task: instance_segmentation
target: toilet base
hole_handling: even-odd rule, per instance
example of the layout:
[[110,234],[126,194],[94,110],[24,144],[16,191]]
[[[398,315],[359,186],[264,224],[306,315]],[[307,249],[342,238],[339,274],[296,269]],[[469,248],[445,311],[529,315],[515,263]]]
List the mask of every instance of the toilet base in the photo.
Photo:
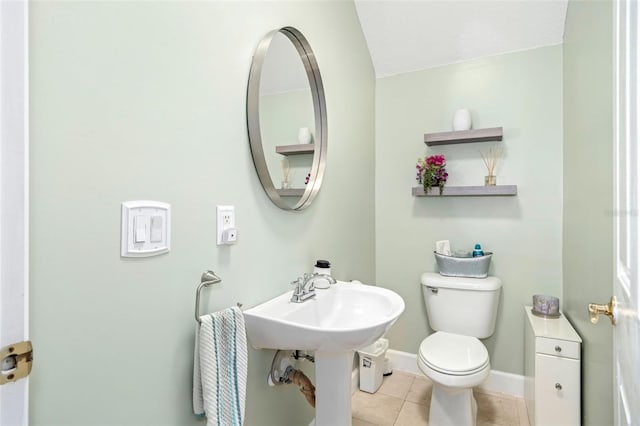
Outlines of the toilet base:
[[476,426],[477,408],[477,404],[472,392],[472,388],[453,388],[444,386],[434,383],[431,399],[429,418],[428,420],[429,426]]

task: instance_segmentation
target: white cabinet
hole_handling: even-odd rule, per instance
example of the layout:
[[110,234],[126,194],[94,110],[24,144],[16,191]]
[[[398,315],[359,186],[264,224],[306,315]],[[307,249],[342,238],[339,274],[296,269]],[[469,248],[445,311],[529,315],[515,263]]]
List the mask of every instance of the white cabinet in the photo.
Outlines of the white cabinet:
[[580,353],[581,339],[563,314],[558,318],[544,318],[533,315],[531,311],[531,306],[525,306],[526,319],[525,324],[525,397],[530,424],[534,426],[559,426],[580,425],[581,419],[580,401],[581,381]]

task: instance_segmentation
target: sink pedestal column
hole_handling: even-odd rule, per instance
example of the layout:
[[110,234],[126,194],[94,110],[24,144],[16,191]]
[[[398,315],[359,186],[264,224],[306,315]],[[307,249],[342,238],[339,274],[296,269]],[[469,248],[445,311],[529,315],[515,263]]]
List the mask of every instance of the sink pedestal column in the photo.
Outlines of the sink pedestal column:
[[351,426],[351,376],[353,364],[354,351],[334,352],[315,351],[315,378],[316,396],[315,419],[315,426]]

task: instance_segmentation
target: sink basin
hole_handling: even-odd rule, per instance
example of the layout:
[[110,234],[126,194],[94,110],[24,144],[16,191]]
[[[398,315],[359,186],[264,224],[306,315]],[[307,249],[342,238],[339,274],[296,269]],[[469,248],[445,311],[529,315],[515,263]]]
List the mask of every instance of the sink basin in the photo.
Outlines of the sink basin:
[[393,291],[379,287],[338,281],[328,289],[317,289],[315,298],[299,303],[291,302],[292,290],[243,312],[249,341],[255,349],[296,349],[314,351],[316,388],[315,426],[351,426],[351,370],[353,366],[354,351],[375,341],[387,331],[404,310],[405,305],[403,299]]
[[245,322],[250,343],[255,348],[314,350],[329,351],[346,351],[358,349],[372,343],[384,334],[404,310],[404,300],[392,290],[367,285],[339,282],[328,289],[317,289],[315,298],[299,303],[290,302],[292,291],[285,293],[244,312]]

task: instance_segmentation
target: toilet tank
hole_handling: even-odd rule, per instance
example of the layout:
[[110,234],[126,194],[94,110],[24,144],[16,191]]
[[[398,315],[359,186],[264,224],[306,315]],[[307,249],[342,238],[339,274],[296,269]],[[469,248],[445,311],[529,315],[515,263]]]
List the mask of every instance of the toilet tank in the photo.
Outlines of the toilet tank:
[[487,338],[494,333],[500,290],[503,284],[499,278],[490,276],[482,279],[443,276],[437,273],[424,273],[421,278],[422,288],[430,327],[436,331],[442,331],[480,338]]

